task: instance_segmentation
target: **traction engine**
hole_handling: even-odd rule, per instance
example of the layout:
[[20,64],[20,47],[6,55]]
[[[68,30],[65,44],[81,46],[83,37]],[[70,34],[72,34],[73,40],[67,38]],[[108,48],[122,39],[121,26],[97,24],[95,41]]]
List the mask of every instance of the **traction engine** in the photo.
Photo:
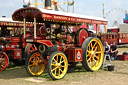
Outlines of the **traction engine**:
[[[25,59],[26,57],[31,51],[36,50],[36,46],[35,48],[31,48],[35,46],[31,44],[27,44],[24,39],[23,34],[22,34],[18,36],[15,35],[11,36],[13,35],[7,35],[6,33],[4,34],[0,35],[5,37],[0,37],[0,71],[2,71],[6,69],[9,63],[10,60],[12,62],[16,65],[21,65],[25,63]],[[28,32],[27,31],[26,36],[30,36],[32,35]],[[10,34],[10,31],[8,30],[6,31]],[[0,31],[4,32],[3,30]],[[24,48],[27,47],[27,49]]]

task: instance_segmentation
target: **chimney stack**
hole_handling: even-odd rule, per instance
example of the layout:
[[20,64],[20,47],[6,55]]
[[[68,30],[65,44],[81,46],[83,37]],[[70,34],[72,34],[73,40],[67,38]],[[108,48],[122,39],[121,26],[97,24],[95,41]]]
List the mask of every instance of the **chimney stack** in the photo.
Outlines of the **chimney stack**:
[[51,9],[51,0],[45,0],[45,9]]

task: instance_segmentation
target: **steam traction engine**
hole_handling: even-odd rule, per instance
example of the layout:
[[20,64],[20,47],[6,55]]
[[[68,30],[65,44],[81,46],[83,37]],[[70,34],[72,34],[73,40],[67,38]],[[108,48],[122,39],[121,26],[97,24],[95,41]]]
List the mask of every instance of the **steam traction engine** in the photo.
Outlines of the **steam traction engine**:
[[[26,43],[31,43],[35,45],[36,46],[38,50],[31,52],[28,56],[26,60],[25,67],[29,75],[33,76],[37,76],[41,75],[44,71],[45,68],[47,67],[50,77],[55,80],[63,78],[67,72],[68,68],[68,66],[74,66],[74,64],[78,62],[82,62],[83,67],[88,71],[93,71],[97,70],[101,67],[103,60],[104,55],[103,46],[101,42],[98,38],[90,37],[88,35],[88,31],[85,29],[80,29],[79,26],[83,24],[86,24],[88,28],[88,24],[101,24],[105,25],[108,23],[105,19],[80,15],[62,12],[54,11],[52,10],[40,9],[32,7],[25,7],[27,8],[22,8],[15,11],[12,16],[14,21],[21,20],[19,21],[24,21],[24,28],[25,30],[25,22],[34,22],[34,24],[33,31],[31,36],[25,37],[26,36],[26,32],[24,29],[24,35]],[[43,26],[38,26],[37,24],[39,23],[43,23]],[[48,8],[50,7],[45,7]]]
[[[24,39],[23,33],[21,32],[23,25],[24,24],[20,22],[8,21],[8,19],[6,20],[6,17],[5,20],[7,21],[1,21],[0,22],[1,29],[0,32],[1,32],[0,35],[1,36],[0,39],[0,71],[2,71],[6,69],[9,63],[9,61],[13,61],[12,62],[17,65],[22,64],[26,57],[31,51],[36,50],[36,49],[35,45],[29,44],[26,43]],[[31,27],[34,25],[29,23],[28,23],[27,22],[26,27]],[[29,31],[28,33],[27,31],[26,36],[30,36],[31,35]],[[26,50],[25,48],[26,46]]]

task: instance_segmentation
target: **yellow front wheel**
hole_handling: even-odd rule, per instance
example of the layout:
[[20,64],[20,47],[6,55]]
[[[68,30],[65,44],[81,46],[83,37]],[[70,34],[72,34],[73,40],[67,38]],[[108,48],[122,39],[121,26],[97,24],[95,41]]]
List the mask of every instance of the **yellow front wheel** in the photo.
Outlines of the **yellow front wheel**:
[[27,56],[25,64],[25,68],[27,72],[30,76],[39,76],[43,73],[46,66],[45,64],[45,60],[41,57],[41,55],[39,51],[34,51],[32,52]]
[[103,45],[101,41],[97,38],[90,37],[88,38],[84,41],[82,45],[83,53],[83,59],[82,64],[84,68],[88,71],[93,71],[97,70],[101,67],[103,60],[104,54]]
[[47,66],[48,70],[48,73],[53,80],[56,80],[61,79],[66,75],[68,68],[68,63],[66,55],[62,52],[58,51],[55,52],[51,54],[49,59],[48,62]]

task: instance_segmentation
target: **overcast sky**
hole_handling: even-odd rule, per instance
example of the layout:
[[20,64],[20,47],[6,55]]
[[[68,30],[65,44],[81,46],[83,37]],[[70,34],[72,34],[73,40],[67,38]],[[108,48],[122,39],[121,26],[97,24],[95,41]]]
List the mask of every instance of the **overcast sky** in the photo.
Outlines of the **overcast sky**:
[[[74,0],[75,2],[75,13],[84,14],[94,16],[100,17],[104,16],[102,14],[103,7],[102,6],[103,2],[105,6],[105,14],[110,12],[108,11],[115,8],[119,8],[124,10],[122,11],[127,10],[128,10],[128,0]],[[3,16],[3,15],[11,18],[12,13],[17,9],[21,8],[23,4],[23,0],[0,0],[0,17]],[[116,16],[120,16],[116,14],[121,14],[120,11],[119,13],[113,14],[112,17]],[[58,0],[61,1],[65,1],[63,0]],[[40,0],[39,0],[37,1],[42,1]],[[35,0],[31,0],[33,1]],[[66,1],[68,0],[64,0]]]

